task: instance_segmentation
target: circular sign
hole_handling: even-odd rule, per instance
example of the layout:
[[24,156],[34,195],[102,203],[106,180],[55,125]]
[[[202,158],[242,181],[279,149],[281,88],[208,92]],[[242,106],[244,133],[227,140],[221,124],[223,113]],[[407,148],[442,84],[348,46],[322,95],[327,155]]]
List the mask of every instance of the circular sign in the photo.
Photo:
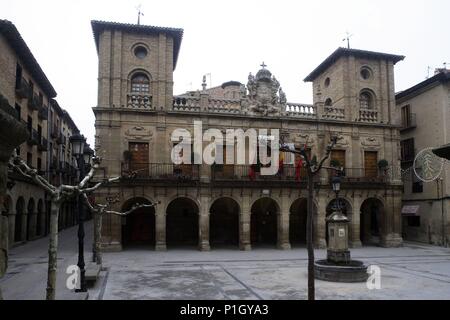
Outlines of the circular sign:
[[435,148],[426,148],[419,152],[415,158],[413,166],[414,172],[418,179],[422,180],[424,182],[430,182],[434,181],[441,175],[443,168],[445,160],[435,155],[432,151]]

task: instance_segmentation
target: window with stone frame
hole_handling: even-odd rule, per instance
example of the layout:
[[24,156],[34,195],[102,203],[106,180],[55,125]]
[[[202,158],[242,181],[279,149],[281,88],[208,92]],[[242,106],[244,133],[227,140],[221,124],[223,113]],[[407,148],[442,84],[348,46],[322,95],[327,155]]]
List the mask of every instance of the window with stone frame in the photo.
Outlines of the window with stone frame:
[[145,74],[141,73],[137,73],[132,77],[131,84],[131,89],[132,93],[139,93],[146,94],[150,93],[150,83],[149,79]]
[[359,100],[360,100],[360,108],[363,109],[373,109],[373,101],[372,96],[369,92],[363,91],[365,92],[361,92]]

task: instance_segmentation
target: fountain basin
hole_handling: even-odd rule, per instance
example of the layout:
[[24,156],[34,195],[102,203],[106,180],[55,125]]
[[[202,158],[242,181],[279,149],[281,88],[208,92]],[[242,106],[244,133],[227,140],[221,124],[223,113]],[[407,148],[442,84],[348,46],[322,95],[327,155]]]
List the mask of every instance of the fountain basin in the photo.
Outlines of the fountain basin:
[[334,282],[352,283],[361,282],[366,282],[368,278],[367,267],[362,261],[352,260],[346,263],[337,263],[327,260],[320,260],[315,262],[314,266],[315,272],[315,278],[319,280]]

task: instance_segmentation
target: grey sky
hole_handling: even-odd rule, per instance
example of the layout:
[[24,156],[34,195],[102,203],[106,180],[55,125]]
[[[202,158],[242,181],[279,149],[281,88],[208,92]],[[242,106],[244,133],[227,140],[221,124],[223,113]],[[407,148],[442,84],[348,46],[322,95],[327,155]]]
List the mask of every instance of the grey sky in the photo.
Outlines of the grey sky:
[[202,76],[210,72],[213,87],[229,80],[237,80],[245,83],[249,72],[255,73],[263,60],[280,82],[290,102],[312,103],[312,85],[302,82],[305,76],[338,47],[347,45],[342,41],[347,30],[353,34],[350,47],[354,48],[406,55],[405,61],[398,63],[396,69],[396,91],[403,90],[425,79],[428,66],[432,67],[431,76],[435,67],[442,67],[444,62],[450,63],[450,18],[450,0],[393,0],[295,1],[279,0],[275,1],[235,0],[220,1],[132,0],[93,0],[89,1],[71,0],[0,0],[0,17],[13,21],[58,93],[57,99],[62,107],[68,110],[80,129],[93,145],[94,129],[94,116],[91,109],[97,103],[97,57],[90,24],[91,19],[133,23],[137,21],[136,6],[141,2],[144,15],[141,19],[141,24],[184,28],[184,34],[177,66],[174,76],[175,94],[201,87]]

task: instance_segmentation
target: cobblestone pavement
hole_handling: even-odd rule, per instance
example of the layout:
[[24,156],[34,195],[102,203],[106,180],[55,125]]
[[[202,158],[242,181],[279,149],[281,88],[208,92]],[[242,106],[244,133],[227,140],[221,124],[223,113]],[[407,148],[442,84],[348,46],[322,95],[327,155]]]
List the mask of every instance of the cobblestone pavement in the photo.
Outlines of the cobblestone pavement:
[[[114,253],[104,253],[104,269],[100,274],[99,280],[89,290],[89,299],[111,299],[115,300],[146,299],[168,300],[177,299],[223,299],[227,300],[240,299],[307,299],[307,254],[305,248],[296,248],[290,251],[282,251],[270,248],[261,248],[246,252],[230,248],[213,250],[209,252],[199,252],[195,248],[175,249],[164,252],[157,252],[143,248],[132,248],[122,252]],[[378,265],[381,269],[381,290],[369,290],[365,283],[347,284],[316,281],[316,295],[318,299],[450,299],[450,249],[414,243],[405,243],[404,247],[390,249],[375,247],[367,247],[351,250],[353,258],[364,261],[368,265]],[[10,265],[7,274],[0,282],[5,299],[45,299],[47,263],[47,249],[48,239],[41,239],[15,248],[10,252]],[[77,263],[77,248],[76,227],[60,233],[60,238],[58,259],[57,299],[74,299],[74,293],[64,286],[68,275],[64,273],[68,265]],[[86,262],[91,258],[92,226],[90,222],[86,226],[86,241],[85,248]],[[326,254],[326,250],[316,250],[316,259],[323,259]]]

